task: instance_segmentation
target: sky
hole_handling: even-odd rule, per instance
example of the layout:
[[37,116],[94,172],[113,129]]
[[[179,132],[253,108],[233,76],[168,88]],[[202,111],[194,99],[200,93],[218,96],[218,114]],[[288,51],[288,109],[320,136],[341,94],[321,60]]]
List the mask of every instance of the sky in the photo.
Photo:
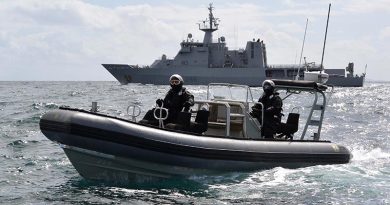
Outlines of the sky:
[[367,80],[390,81],[390,0],[382,0],[245,0],[237,1],[229,0],[199,1],[113,0],[0,0],[0,81],[41,81],[116,80],[100,64],[108,63],[150,65],[164,54],[171,58],[176,55],[180,47],[180,43],[190,32],[195,40],[202,41],[204,33],[198,30],[198,23],[208,16],[208,3],[214,3],[214,16],[220,19],[219,30],[213,33],[214,40],[224,35],[229,49],[244,48],[247,41],[260,38],[266,44],[268,64],[298,64],[307,19],[309,20],[303,54],[309,62],[320,64],[329,2],[331,9],[324,61],[325,68],[345,68],[349,62],[354,62],[356,75],[363,73],[367,64]]

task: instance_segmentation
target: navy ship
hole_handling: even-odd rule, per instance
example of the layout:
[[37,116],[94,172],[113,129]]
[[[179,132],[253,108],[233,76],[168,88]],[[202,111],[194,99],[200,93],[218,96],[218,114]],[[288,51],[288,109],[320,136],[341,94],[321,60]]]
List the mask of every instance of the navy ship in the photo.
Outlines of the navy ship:
[[200,30],[204,32],[203,42],[195,42],[190,33],[187,38],[180,43],[181,48],[177,54],[173,59],[169,59],[164,53],[160,59],[156,60],[149,66],[143,66],[123,64],[102,64],[121,84],[136,83],[161,85],[167,83],[167,79],[173,74],[177,73],[184,77],[186,85],[206,85],[210,83],[222,83],[243,84],[251,86],[260,86],[265,79],[294,79],[299,72],[299,79],[304,79],[304,72],[323,71],[330,75],[327,84],[337,86],[359,87],[363,86],[365,74],[358,76],[354,76],[353,70],[354,64],[350,63],[346,69],[323,69],[322,65],[309,64],[297,65],[269,65],[267,61],[266,46],[262,39],[254,39],[246,43],[245,49],[231,50],[228,49],[224,36],[219,37],[216,42],[213,42],[213,32],[218,30],[219,20],[213,16],[213,7],[211,3],[208,8],[209,14],[207,19],[198,24]]

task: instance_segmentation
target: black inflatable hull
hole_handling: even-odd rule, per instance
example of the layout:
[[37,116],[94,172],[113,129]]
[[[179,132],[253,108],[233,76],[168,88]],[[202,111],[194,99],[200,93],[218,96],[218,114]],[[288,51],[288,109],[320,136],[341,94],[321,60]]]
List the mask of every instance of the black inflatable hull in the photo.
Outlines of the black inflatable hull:
[[139,176],[161,177],[165,178],[178,175],[217,174],[223,172],[257,170],[278,167],[294,168],[324,164],[336,164],[349,163],[351,156],[350,152],[343,146],[325,141],[290,141],[233,139],[196,135],[171,131],[142,125],[124,120],[99,114],[78,110],[64,109],[47,112],[41,119],[40,124],[41,131],[48,139],[60,143],[72,164],[83,177],[91,179],[124,180],[137,180]]

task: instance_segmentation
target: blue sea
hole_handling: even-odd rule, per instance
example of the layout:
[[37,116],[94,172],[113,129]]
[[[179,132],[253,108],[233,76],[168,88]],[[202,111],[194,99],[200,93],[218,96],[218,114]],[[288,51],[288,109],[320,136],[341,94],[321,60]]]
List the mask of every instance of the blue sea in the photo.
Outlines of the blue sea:
[[[135,182],[119,186],[86,180],[80,176],[69,161],[59,145],[49,140],[39,130],[39,119],[44,113],[64,105],[78,108],[89,109],[92,101],[97,101],[100,111],[116,116],[127,118],[126,109],[129,103],[135,102],[145,111],[154,105],[156,98],[163,97],[169,86],[140,85],[134,84],[123,86],[116,82],[0,82],[0,203],[5,204],[355,204],[390,204],[390,83],[368,82],[361,88],[336,88],[328,105],[325,115],[321,138],[345,145],[354,154],[351,163],[339,165],[325,165],[294,169],[276,168],[251,172],[242,172],[228,173],[218,176],[191,176],[184,178],[140,183]],[[199,99],[205,99],[207,86],[186,86]]]

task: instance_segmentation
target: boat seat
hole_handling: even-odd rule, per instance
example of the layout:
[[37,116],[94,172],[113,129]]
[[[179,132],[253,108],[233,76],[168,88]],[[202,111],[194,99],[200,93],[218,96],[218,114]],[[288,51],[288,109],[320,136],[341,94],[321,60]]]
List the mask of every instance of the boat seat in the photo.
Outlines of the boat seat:
[[202,133],[206,131],[207,131],[208,127],[208,120],[210,113],[208,110],[198,110],[196,115],[195,122],[191,122],[190,125],[190,131],[193,132],[201,134]]
[[169,129],[179,130],[188,131],[190,127],[191,116],[191,112],[183,112],[183,111],[179,113],[176,120],[175,119],[175,123],[169,123],[164,126]]
[[293,138],[293,134],[298,131],[299,123],[299,118],[300,114],[298,113],[289,113],[286,123],[281,123],[280,134],[275,138],[281,138],[285,136],[286,138],[292,140]]
[[159,121],[154,118],[154,113],[153,115],[155,108],[152,109],[147,111],[147,112],[143,118],[143,119],[138,122],[141,124],[150,125],[157,126],[159,125]]

